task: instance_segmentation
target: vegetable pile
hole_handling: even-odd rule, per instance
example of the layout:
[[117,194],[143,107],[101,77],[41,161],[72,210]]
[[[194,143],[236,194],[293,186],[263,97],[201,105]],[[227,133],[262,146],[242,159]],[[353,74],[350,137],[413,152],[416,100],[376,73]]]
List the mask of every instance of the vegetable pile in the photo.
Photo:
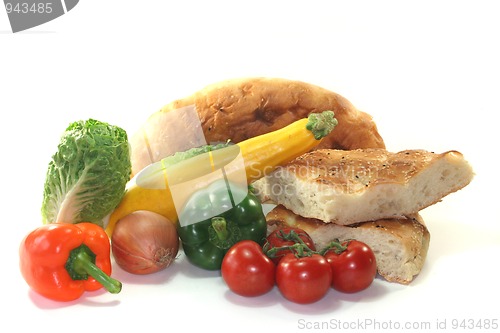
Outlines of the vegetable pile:
[[[337,124],[332,111],[326,111],[320,114],[313,114],[282,129],[240,143],[235,148],[243,155],[246,186],[233,181],[225,172],[225,159],[218,165],[213,154],[235,147],[228,142],[219,145],[198,147],[169,156],[130,179],[131,167],[127,134],[123,129],[94,119],[74,122],[67,127],[48,167],[44,186],[42,208],[42,226],[32,231],[22,240],[19,252],[21,273],[30,287],[42,296],[58,301],[72,301],[82,296],[85,292],[104,288],[112,293],[119,293],[123,285],[111,277],[111,255],[116,264],[128,273],[142,275],[160,272],[173,264],[182,245],[183,253],[191,264],[207,270],[220,270],[221,276],[231,291],[243,296],[253,297],[265,294],[276,286],[284,297],[293,302],[306,304],[321,300],[331,288],[350,293],[368,288],[376,275],[376,262],[372,251],[366,244],[353,240],[343,243],[333,242],[325,249],[317,250],[310,236],[303,230],[296,228],[277,229],[268,235],[266,219],[260,202],[247,184],[279,166],[315,147]],[[204,158],[211,161],[211,170],[222,170],[223,177],[193,190],[185,200],[181,210],[176,209],[165,174],[167,167],[174,166],[193,175]]]

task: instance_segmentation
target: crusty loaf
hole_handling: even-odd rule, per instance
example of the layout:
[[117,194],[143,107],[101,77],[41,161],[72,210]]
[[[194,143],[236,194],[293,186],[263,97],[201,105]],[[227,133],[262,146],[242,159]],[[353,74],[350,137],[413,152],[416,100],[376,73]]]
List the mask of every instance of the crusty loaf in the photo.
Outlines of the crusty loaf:
[[410,283],[420,272],[425,262],[430,240],[430,234],[419,214],[399,219],[384,219],[356,224],[351,226],[343,226],[332,223],[324,223],[318,220],[304,218],[295,214],[281,205],[278,205],[266,215],[269,233],[278,228],[286,226],[292,226],[300,228],[307,232],[315,243],[317,249],[324,249],[328,243],[335,239],[342,241],[350,239],[355,239],[365,243],[373,250],[377,263],[378,274],[388,281],[404,284]]
[[253,184],[254,189],[263,202],[270,200],[277,204],[281,204],[302,216],[343,225],[385,218],[393,218],[413,214],[439,201],[445,196],[466,186],[473,177],[472,168],[458,151],[450,151],[439,154],[421,150],[409,150],[393,153],[383,149],[360,149],[348,151],[329,149],[322,149],[306,153]]
[[[199,131],[199,121],[201,121],[202,135],[207,143],[231,141],[237,143],[246,139],[281,128],[299,119],[307,117],[309,113],[333,110],[339,124],[331,134],[322,140],[320,148],[354,149],[359,148],[385,148],[384,142],[371,116],[364,112],[358,110],[346,99],[338,94],[315,85],[304,82],[277,78],[252,77],[223,81],[208,86],[188,97],[174,101],[166,105],[159,111],[152,114],[142,128],[131,137],[132,175],[151,163],[171,154],[200,144],[199,138],[188,139],[185,134]],[[165,115],[173,110],[194,106],[200,120],[195,122],[191,117],[177,116],[173,119]]]

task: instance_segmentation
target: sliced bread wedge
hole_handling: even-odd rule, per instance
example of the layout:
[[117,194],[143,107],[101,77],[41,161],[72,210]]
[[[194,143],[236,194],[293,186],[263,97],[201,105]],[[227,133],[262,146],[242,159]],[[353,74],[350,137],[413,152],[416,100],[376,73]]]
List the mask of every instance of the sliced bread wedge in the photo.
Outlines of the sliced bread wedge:
[[289,226],[301,228],[311,236],[317,249],[324,249],[334,238],[341,241],[355,239],[365,243],[373,250],[377,263],[377,268],[379,275],[388,281],[403,284],[409,284],[420,272],[425,262],[430,240],[430,234],[424,223],[422,217],[418,214],[408,217],[393,219],[384,219],[347,226],[343,226],[332,223],[325,223],[319,220],[305,218],[295,214],[279,204],[266,215],[269,233],[278,228]]
[[469,184],[473,177],[473,170],[460,152],[450,151],[439,154],[422,150],[407,150],[395,153],[382,149],[364,149],[350,150],[320,149],[303,155],[252,184],[254,191],[263,202],[270,202],[284,206],[300,216],[343,225],[349,225],[355,223],[390,218],[399,218],[417,213],[423,209],[442,200],[445,196],[462,188]]

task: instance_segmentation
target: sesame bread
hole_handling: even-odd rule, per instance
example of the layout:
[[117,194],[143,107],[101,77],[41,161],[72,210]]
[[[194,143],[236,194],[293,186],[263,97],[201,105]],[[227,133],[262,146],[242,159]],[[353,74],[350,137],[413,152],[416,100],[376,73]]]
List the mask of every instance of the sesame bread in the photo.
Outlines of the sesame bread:
[[344,225],[387,218],[398,218],[417,213],[421,210],[441,200],[447,195],[466,186],[473,178],[473,170],[460,152],[450,151],[439,154],[421,150],[408,150],[392,153],[384,149],[360,149],[348,151],[329,149],[322,149],[306,153],[261,179],[252,184],[255,192],[263,202],[270,202],[282,205],[301,216]]
[[301,228],[311,236],[317,249],[324,249],[333,239],[343,240],[355,239],[365,243],[372,249],[375,255],[379,275],[388,281],[403,284],[409,284],[420,272],[425,262],[430,240],[430,234],[419,214],[397,219],[383,219],[375,221],[360,223],[349,226],[343,226],[332,223],[325,223],[319,220],[305,218],[295,214],[281,205],[278,205],[267,214],[268,233],[278,228],[289,226]]

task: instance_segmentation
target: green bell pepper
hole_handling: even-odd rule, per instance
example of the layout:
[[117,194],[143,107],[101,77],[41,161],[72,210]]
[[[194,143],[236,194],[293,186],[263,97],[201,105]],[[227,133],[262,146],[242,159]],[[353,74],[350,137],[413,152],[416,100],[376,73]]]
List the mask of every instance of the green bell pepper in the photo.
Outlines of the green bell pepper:
[[225,179],[221,179],[198,191],[189,197],[182,211],[179,216],[178,233],[181,240],[184,252],[189,261],[196,266],[209,270],[219,270],[224,256],[231,246],[241,240],[252,240],[262,245],[266,237],[267,227],[266,219],[260,202],[249,188],[238,186]]

